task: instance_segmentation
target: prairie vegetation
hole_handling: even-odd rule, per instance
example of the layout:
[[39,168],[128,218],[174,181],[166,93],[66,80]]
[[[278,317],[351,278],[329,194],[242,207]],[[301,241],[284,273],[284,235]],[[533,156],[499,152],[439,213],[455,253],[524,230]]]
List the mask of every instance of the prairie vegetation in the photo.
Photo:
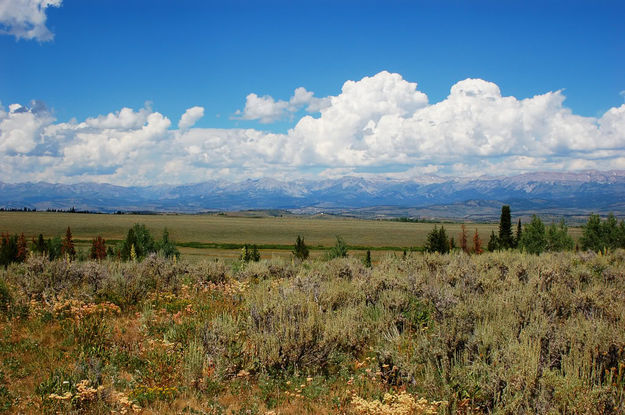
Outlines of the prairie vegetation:
[[[289,258],[297,235],[303,235],[312,257],[324,257],[327,249],[336,243],[335,235],[340,235],[353,251],[354,246],[360,247],[359,251],[364,255],[366,250],[371,249],[374,259],[383,258],[389,251],[401,252],[412,247],[424,246],[429,232],[434,225],[430,223],[410,223],[329,217],[325,218],[295,217],[234,217],[215,215],[114,215],[35,212],[0,212],[0,231],[19,234],[23,232],[28,241],[42,233],[46,239],[64,235],[68,226],[72,231],[77,250],[89,250],[91,238],[101,235],[110,246],[126,238],[128,230],[136,223],[142,223],[158,239],[165,228],[169,231],[171,240],[175,241],[183,259],[192,260],[226,258],[237,259],[245,243],[257,244],[263,258],[278,256]],[[483,240],[487,239],[492,230],[497,228],[496,224],[471,224],[471,232],[477,227]],[[445,224],[449,235],[457,236],[460,230],[460,224]],[[570,231],[574,237],[580,233],[576,227]]]
[[25,262],[0,269],[0,410],[10,413],[86,413],[299,414],[304,413],[403,414],[561,414],[624,413],[625,405],[625,250],[616,250],[605,254],[564,252],[533,255],[512,251],[468,255],[458,250],[448,255],[411,253],[405,257],[389,255],[369,268],[354,256],[326,261],[276,259],[247,262],[204,261],[192,263],[150,255],[142,262],[89,261],[73,262],[30,255]]

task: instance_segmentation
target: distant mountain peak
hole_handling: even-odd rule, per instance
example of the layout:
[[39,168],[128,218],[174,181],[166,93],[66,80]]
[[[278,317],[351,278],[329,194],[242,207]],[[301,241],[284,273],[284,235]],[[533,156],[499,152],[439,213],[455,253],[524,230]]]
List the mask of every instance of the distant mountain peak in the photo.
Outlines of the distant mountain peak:
[[545,172],[527,173],[511,176],[456,177],[427,175],[406,179],[387,177],[364,177],[352,175],[339,178],[283,180],[271,178],[250,178],[237,182],[215,180],[181,185],[123,186],[101,183],[54,184],[45,182],[8,184],[0,182],[0,208],[70,209],[73,205],[77,209],[107,212],[120,210],[131,211],[194,212],[226,210],[261,209],[361,209],[376,206],[390,206],[420,208],[437,205],[466,204],[467,209],[477,209],[480,202],[521,205],[529,208],[550,206],[554,209],[570,209],[580,211],[613,211],[618,214],[625,214],[625,170],[602,171],[589,170],[576,172]]

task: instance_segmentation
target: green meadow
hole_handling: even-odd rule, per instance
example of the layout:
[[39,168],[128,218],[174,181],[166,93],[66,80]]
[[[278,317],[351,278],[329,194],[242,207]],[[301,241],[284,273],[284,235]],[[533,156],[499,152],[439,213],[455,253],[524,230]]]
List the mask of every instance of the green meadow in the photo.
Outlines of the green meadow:
[[[398,222],[385,220],[367,220],[328,216],[307,217],[303,216],[289,216],[279,217],[207,214],[201,215],[135,215],[87,214],[40,212],[0,212],[0,232],[24,233],[28,240],[41,234],[46,238],[64,234],[69,225],[79,249],[87,249],[92,238],[101,235],[110,245],[125,238],[128,229],[136,223],[143,223],[157,238],[166,227],[170,236],[176,243],[183,257],[190,260],[204,258],[236,258],[240,253],[241,245],[246,243],[258,245],[263,259],[275,256],[289,256],[297,234],[303,236],[314,257],[321,255],[323,251],[334,244],[336,236],[341,236],[353,251],[371,250],[374,259],[382,257],[388,253],[424,247],[427,235],[435,225],[431,223]],[[471,238],[476,228],[485,245],[493,229],[497,234],[498,224],[466,223],[466,229]],[[461,227],[461,223],[444,223],[449,237],[454,237],[457,242]],[[581,228],[570,228],[569,232],[576,241],[581,234]]]

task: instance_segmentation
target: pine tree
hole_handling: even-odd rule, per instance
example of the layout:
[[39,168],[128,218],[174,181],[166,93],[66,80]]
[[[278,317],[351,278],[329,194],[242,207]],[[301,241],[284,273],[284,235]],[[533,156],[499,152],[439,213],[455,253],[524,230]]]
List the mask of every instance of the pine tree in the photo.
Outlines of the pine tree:
[[487,248],[489,252],[493,252],[497,250],[499,248],[498,239],[493,230],[491,233],[489,241],[487,245]]
[[467,242],[467,234],[466,229],[464,224],[461,225],[460,242],[460,247],[464,253],[469,253],[469,250]]
[[502,206],[499,228],[499,247],[502,249],[508,249],[513,247],[513,239],[511,227],[511,220],[510,207],[511,206],[507,205]]
[[14,262],[14,259],[17,254],[17,235],[12,236],[8,233],[2,232],[0,239],[0,264],[6,268],[10,263]]
[[515,248],[518,248],[519,246],[522,235],[522,228],[521,219],[519,218],[517,225],[516,235],[515,240]]
[[574,241],[570,235],[568,235],[568,228],[563,218],[557,226],[554,222],[547,228],[546,233],[546,250],[548,251],[555,252],[567,250],[573,250],[575,245]]
[[[147,255],[158,252],[158,248],[151,234],[145,225],[136,223],[128,232],[126,238],[121,244],[119,251],[119,257],[125,261],[132,259],[130,256],[131,247],[134,246],[136,258],[135,259],[139,261],[143,260]],[[168,236],[166,236],[167,240],[168,242]]]
[[105,245],[105,240],[99,235],[92,240],[90,252],[90,258],[96,260],[102,260],[106,258],[107,254],[106,246]]
[[438,244],[438,240],[439,234],[438,229],[436,224],[433,229],[427,236],[427,238],[425,246],[425,251],[430,252],[437,252]]
[[583,227],[583,233],[580,239],[582,250],[592,250],[596,252],[603,250],[605,247],[605,242],[603,236],[603,229],[599,215],[591,214],[587,222]]
[[72,234],[69,226],[68,226],[65,237],[62,243],[61,253],[70,260],[74,260],[76,256],[76,252],[72,238]]
[[450,250],[450,245],[444,226],[441,226],[440,231],[439,229],[438,244],[439,252],[444,253],[448,253]]
[[255,262],[256,262],[260,261],[261,255],[260,257],[260,253],[256,245],[254,245],[256,244],[252,245],[251,256],[251,260]]
[[309,255],[309,251],[306,245],[305,246],[304,238],[299,235],[298,235],[296,239],[295,245],[293,250],[292,252],[295,258],[299,259],[300,260],[304,260],[308,259]]
[[[120,252],[121,259],[125,261],[131,260],[131,248],[135,246],[137,242],[137,239],[133,228],[128,230],[126,238],[123,242]],[[135,254],[136,256],[136,249]]]
[[477,228],[476,229],[473,238],[473,250],[472,248],[473,253],[478,254],[479,254],[483,253],[482,244]]
[[435,225],[432,231],[428,234],[425,249],[427,252],[431,252],[448,253],[450,249],[450,246],[444,226],[442,225],[440,229]]
[[155,244],[155,250],[161,255],[166,258],[173,258],[175,259],[179,258],[180,254],[179,250],[177,249],[175,245],[170,239],[168,230],[165,228],[162,235],[161,241]]
[[529,253],[538,255],[546,249],[547,242],[546,239],[545,226],[538,216],[533,215],[530,223],[525,225],[519,246],[521,249]]
[[53,238],[49,239],[46,244],[46,252],[48,253],[48,257],[50,261],[63,257],[62,246],[62,239],[58,235]]
[[23,262],[26,260],[28,252],[26,239],[23,233],[21,233],[17,240],[17,252],[15,260],[17,262]]
[[39,252],[37,253],[44,254],[46,251],[46,243],[42,234],[40,233],[36,242],[34,242],[34,251]]

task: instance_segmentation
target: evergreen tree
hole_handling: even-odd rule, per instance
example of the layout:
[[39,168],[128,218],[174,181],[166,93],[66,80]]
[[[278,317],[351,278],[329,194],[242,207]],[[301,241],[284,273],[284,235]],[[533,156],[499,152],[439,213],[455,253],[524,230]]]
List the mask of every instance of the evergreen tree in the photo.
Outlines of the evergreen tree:
[[499,249],[499,242],[497,237],[494,232],[495,231],[491,231],[491,233],[489,241],[487,245],[487,249],[489,252],[493,252]]
[[439,233],[438,241],[439,245],[439,252],[444,253],[448,253],[450,250],[450,244],[444,226],[441,226]]
[[26,260],[28,253],[26,238],[22,232],[19,237],[17,239],[17,254],[16,252],[15,262],[23,262]]
[[32,251],[37,253],[40,254],[45,254],[46,250],[46,243],[44,238],[42,234],[40,233],[36,241],[33,237],[32,244]]
[[460,247],[464,253],[469,253],[469,250],[467,242],[467,234],[466,229],[464,224],[461,225],[460,242]]
[[519,245],[522,235],[522,228],[521,219],[519,218],[517,225],[516,235],[515,238],[514,242],[515,242],[514,247],[518,249]]
[[303,261],[304,260],[308,259],[309,255],[309,251],[304,241],[304,238],[299,235],[298,235],[296,239],[295,245],[294,248],[292,252],[295,258],[296,258]]
[[348,256],[348,251],[347,246],[343,239],[339,236],[336,236],[336,244],[328,251],[327,256],[328,259],[343,258]]
[[603,227],[599,215],[591,214],[587,222],[583,227],[583,233],[580,239],[581,246],[583,250],[592,250],[596,252],[603,250],[606,246],[603,236]]
[[605,246],[610,249],[615,249],[619,247],[620,238],[619,231],[618,222],[616,218],[613,213],[609,213],[606,219],[602,224],[602,235]]
[[519,246],[522,250],[537,255],[546,250],[547,244],[545,226],[538,216],[533,215],[531,222],[525,225],[520,242]]
[[70,260],[74,260],[76,256],[76,252],[72,238],[72,234],[69,225],[66,231],[65,238],[63,239],[61,251],[62,255],[66,257]]
[[122,242],[119,253],[122,260],[126,261],[131,259],[131,248],[134,246],[135,255],[137,260],[141,261],[149,254],[157,252],[157,246],[151,234],[145,225],[141,224],[134,224],[132,228],[128,231],[126,239]]
[[366,253],[365,257],[364,262],[365,267],[370,268],[372,267],[371,254],[370,250],[367,250]]
[[157,242],[155,248],[157,252],[161,255],[166,258],[174,258],[178,259],[180,256],[180,251],[176,248],[175,243],[170,240],[168,230],[165,228],[162,235],[161,241]]
[[553,252],[568,250],[572,250],[575,244],[572,238],[568,233],[568,229],[563,218],[557,226],[554,222],[547,228],[546,233],[546,250]]
[[11,235],[7,233],[2,233],[0,236],[0,265],[4,265],[6,268],[10,263],[17,262],[23,262],[27,259],[28,252],[26,239],[23,233],[19,234]]
[[47,254],[48,252],[48,257],[50,261],[57,259],[62,257],[63,253],[62,252],[62,241],[59,236],[55,236],[54,238],[48,239],[46,249]]
[[99,235],[92,240],[89,257],[95,260],[102,260],[106,258],[107,254],[105,243],[105,240]]
[[[126,237],[122,244],[120,251],[121,260],[126,261],[131,260],[131,251],[132,247],[136,245],[137,239],[136,241],[136,236],[133,228],[130,228],[127,233]],[[136,250],[135,253],[136,255]]]
[[255,262],[261,261],[260,260],[261,256],[259,251],[256,245],[252,245],[251,256],[251,260]]
[[511,206],[507,205],[502,206],[499,227],[499,245],[500,249],[508,249],[513,247],[513,239],[511,227],[511,218],[510,207]]
[[430,233],[428,233],[425,246],[425,251],[428,252],[437,252],[438,244],[438,236],[439,234],[438,229],[436,224]]
[[431,252],[448,253],[450,247],[446,232],[443,225],[440,229],[435,225],[432,231],[428,234],[425,249],[427,252]]
[[483,253],[482,242],[479,235],[477,228],[476,229],[473,238],[473,250],[472,248],[473,253],[478,254],[479,254]]
[[17,255],[17,235],[11,235],[7,233],[2,233],[0,237],[0,265],[2,265],[6,268],[10,263],[14,262]]
[[614,215],[611,212],[603,223],[598,215],[591,214],[587,222],[583,227],[583,234],[580,240],[583,250],[601,251],[607,249],[625,248],[625,223],[621,220],[620,225]]

